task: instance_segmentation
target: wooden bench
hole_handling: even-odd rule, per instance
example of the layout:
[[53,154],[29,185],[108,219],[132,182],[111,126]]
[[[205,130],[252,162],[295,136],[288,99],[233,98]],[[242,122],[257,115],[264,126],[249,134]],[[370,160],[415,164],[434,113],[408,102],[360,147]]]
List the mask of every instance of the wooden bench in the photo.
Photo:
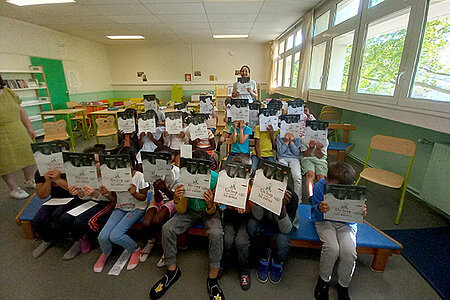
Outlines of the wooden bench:
[[337,134],[337,130],[343,130],[342,138],[342,142],[330,141],[327,150],[327,154],[337,156],[337,161],[341,161],[341,162],[345,161],[346,154],[350,152],[354,145],[354,144],[349,143],[349,139],[350,131],[355,130],[357,126],[350,124],[329,124],[328,129],[331,129],[335,131],[335,134]]

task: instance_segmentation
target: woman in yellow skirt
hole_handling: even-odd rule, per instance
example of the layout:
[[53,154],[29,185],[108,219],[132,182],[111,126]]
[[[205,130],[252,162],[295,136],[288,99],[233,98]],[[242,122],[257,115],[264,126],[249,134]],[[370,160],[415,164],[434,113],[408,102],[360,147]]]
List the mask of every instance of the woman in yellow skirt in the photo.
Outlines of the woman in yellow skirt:
[[17,184],[14,173],[22,168],[26,181],[25,186],[31,188],[35,188],[34,178],[35,162],[30,145],[36,135],[27,114],[20,105],[21,101],[16,93],[5,87],[6,85],[0,75],[0,169],[0,174],[9,187],[11,196],[17,199],[27,198],[29,194],[20,188]]

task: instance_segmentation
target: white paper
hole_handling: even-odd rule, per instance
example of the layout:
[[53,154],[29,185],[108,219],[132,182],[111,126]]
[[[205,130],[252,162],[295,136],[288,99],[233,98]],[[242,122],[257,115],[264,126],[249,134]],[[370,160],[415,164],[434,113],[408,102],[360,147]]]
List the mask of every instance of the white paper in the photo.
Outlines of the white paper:
[[182,146],[181,144],[180,150],[181,154],[180,152],[181,157],[186,158],[192,159],[192,145],[188,144],[183,144]]
[[288,106],[287,113],[288,114],[298,114],[303,115],[304,113],[304,106],[294,108],[290,106]]
[[336,199],[332,193],[328,193],[324,195],[324,201],[326,201],[330,208],[330,210],[324,214],[324,218],[328,220],[345,222],[350,223],[356,223],[360,224],[363,223],[363,217],[361,213],[365,203],[364,199],[360,200],[346,199],[344,200]]
[[264,176],[263,169],[257,169],[255,175],[254,181],[251,192],[249,200],[274,213],[277,215],[280,215],[284,196],[286,190],[287,184],[287,179],[282,182],[276,180],[272,180],[268,179]]
[[94,206],[98,204],[97,203],[93,201],[89,201],[85,203],[70,210],[67,213],[71,215],[76,217],[77,216],[88,210]]
[[286,133],[292,133],[296,139],[297,138],[300,137],[301,131],[301,124],[299,123],[286,123],[283,119],[281,122],[280,131],[280,135],[283,139],[285,137]]
[[119,130],[122,130],[124,134],[125,133],[131,133],[135,131],[135,120],[134,118],[128,119],[123,119],[120,117],[118,117],[118,122]]
[[43,205],[64,205],[68,203],[73,200],[73,196],[72,198],[52,198],[44,203]]
[[138,120],[138,128],[139,132],[138,133],[139,135],[144,132],[145,133],[151,132],[152,133],[156,133],[156,120],[154,119],[150,119],[144,120],[140,118]]
[[248,106],[244,107],[241,107],[237,108],[236,106],[232,105],[230,109],[231,113],[232,121],[238,121],[242,120],[247,123],[248,121],[249,123],[249,108]]
[[110,191],[128,191],[132,182],[131,168],[122,168],[110,169],[106,164],[100,165],[101,174],[102,178],[101,179],[102,185],[106,187]]
[[229,177],[226,170],[221,170],[219,173],[217,185],[216,187],[214,201],[217,203],[223,204],[239,208],[245,209],[246,205],[246,201],[249,181],[249,179],[235,177],[233,178]]
[[276,131],[279,129],[278,122],[278,116],[271,116],[267,117],[263,114],[260,114],[259,119],[260,127],[260,131],[267,131],[267,127],[270,125],[272,125],[274,131]]
[[99,188],[99,181],[97,176],[96,165],[89,166],[85,166],[77,167],[73,166],[71,162],[68,161],[64,163],[64,168],[66,175],[67,181],[69,186],[73,185],[79,188],[81,188],[86,185],[90,186],[94,188]]
[[112,275],[117,276],[119,275],[121,271],[124,267],[131,255],[127,250],[124,250],[116,262],[110,270],[108,274],[108,275]]
[[143,171],[144,177],[147,182],[152,183],[157,179],[161,179],[165,180],[165,178],[171,174],[171,164],[166,161],[161,159],[157,159],[155,160],[155,164],[153,164],[147,159],[143,159],[142,162]]
[[144,99],[144,107],[145,111],[152,110],[154,110],[156,113],[158,109],[158,105],[156,100],[151,100],[151,101]]
[[50,170],[56,170],[63,171],[64,167],[63,157],[62,152],[53,153],[49,155],[47,155],[43,154],[39,151],[33,153],[35,160],[36,164],[40,174],[43,176]]
[[212,102],[210,98],[207,98],[205,102],[204,102],[200,100],[200,113],[208,114],[212,114],[213,110],[213,107]]
[[302,143],[309,144],[310,141],[313,140],[321,143],[324,145],[328,144],[327,143],[328,129],[322,130],[312,130],[312,128],[307,126],[305,129],[305,136],[303,141],[302,142]]
[[210,173],[204,174],[193,174],[189,173],[185,167],[180,169],[179,182],[184,185],[183,187],[185,190],[184,196],[192,198],[203,199],[204,194],[210,187]]
[[245,83],[237,82],[237,89],[240,94],[249,94],[248,88],[252,89],[251,88],[251,82]]
[[197,139],[199,139],[203,140],[208,139],[208,129],[205,121],[202,123],[196,125],[191,123],[190,125],[189,123],[189,129],[190,139],[193,141]]
[[183,126],[181,117],[173,120],[169,118],[167,118],[165,119],[165,123],[166,131],[170,134],[180,134],[181,131],[183,131]]

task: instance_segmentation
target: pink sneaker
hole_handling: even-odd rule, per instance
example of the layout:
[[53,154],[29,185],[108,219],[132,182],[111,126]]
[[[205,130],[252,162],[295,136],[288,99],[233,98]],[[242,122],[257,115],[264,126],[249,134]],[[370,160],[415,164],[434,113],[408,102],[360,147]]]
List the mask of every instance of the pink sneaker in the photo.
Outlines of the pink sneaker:
[[91,246],[90,241],[87,235],[83,235],[85,236],[80,240],[81,242],[81,252],[84,253],[89,253],[91,249]]
[[103,268],[108,257],[108,255],[102,253],[98,260],[94,266],[94,272],[98,273],[102,272]]
[[140,248],[139,248],[134,252],[133,252],[130,258],[127,268],[127,270],[132,270],[138,265],[140,258],[139,260],[140,254]]

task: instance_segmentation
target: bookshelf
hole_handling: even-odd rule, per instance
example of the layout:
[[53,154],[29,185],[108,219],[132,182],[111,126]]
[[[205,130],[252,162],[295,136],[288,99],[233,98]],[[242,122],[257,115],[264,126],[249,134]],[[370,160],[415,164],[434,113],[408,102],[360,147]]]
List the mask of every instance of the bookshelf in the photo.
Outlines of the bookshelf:
[[[21,106],[27,113],[37,136],[41,136],[45,133],[42,126],[42,120],[40,113],[43,111],[53,110],[53,108],[48,88],[42,66],[32,66],[30,65],[28,70],[0,70],[1,75],[6,84],[6,87],[18,94],[22,101]],[[44,119],[56,119],[52,116],[48,116]]]

